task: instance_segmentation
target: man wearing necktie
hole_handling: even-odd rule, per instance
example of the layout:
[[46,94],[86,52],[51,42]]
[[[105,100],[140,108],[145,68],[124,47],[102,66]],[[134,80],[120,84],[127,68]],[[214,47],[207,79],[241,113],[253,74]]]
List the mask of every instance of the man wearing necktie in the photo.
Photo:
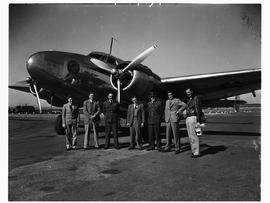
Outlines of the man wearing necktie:
[[99,116],[101,112],[101,109],[98,101],[94,101],[94,94],[92,93],[89,94],[89,99],[85,101],[84,102],[83,106],[84,120],[85,129],[84,144],[84,149],[87,150],[89,146],[89,142],[90,132],[92,128],[93,130],[94,140],[94,144],[95,148],[99,148],[98,135],[98,123],[100,120]]
[[184,109],[186,105],[186,104],[179,99],[178,98],[174,98],[173,92],[172,91],[168,91],[168,100],[166,101],[165,110],[166,133],[166,140],[167,142],[165,147],[164,152],[168,152],[171,151],[171,134],[173,133],[174,138],[175,150],[175,154],[181,153],[180,152],[180,144],[179,125],[178,120],[179,116],[178,116]]
[[73,150],[77,149],[77,128],[79,124],[79,108],[72,103],[72,97],[70,96],[68,96],[68,103],[67,103],[63,105],[62,114],[62,125],[64,129],[65,127],[66,137],[66,149],[69,150],[73,149]]
[[130,145],[129,149],[134,149],[135,147],[135,143],[136,141],[137,148],[140,150],[142,150],[141,137],[141,127],[143,127],[144,126],[145,118],[143,106],[142,104],[138,104],[136,96],[135,95],[132,99],[132,104],[129,105],[127,115],[127,125],[130,129]]
[[114,145],[115,149],[120,149],[119,147],[117,131],[117,128],[119,120],[119,103],[113,99],[113,95],[114,94],[110,93],[108,95],[108,100],[103,103],[103,110],[105,121],[105,149],[108,149],[110,146],[110,134],[112,130],[114,137]]
[[147,103],[148,127],[149,145],[147,149],[148,150],[154,150],[155,148],[155,139],[156,141],[157,150],[161,151],[161,145],[162,147],[160,132],[160,127],[162,116],[163,116],[164,108],[161,101],[157,101],[156,98],[156,97],[152,91],[150,94],[150,99],[151,101]]

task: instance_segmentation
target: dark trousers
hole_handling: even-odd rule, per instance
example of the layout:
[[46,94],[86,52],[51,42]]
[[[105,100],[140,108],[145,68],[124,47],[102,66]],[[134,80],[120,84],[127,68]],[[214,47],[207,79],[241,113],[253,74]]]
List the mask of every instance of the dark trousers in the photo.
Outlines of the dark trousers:
[[156,138],[157,148],[159,148],[161,147],[161,142],[160,129],[160,125],[159,123],[157,124],[148,124],[148,128],[149,142],[150,147],[154,147],[155,145],[155,140]]
[[105,140],[106,138],[105,144],[105,148],[109,148],[110,146],[110,134],[111,130],[113,132],[114,140],[114,147],[119,147],[118,141],[117,128],[117,123],[105,123]]

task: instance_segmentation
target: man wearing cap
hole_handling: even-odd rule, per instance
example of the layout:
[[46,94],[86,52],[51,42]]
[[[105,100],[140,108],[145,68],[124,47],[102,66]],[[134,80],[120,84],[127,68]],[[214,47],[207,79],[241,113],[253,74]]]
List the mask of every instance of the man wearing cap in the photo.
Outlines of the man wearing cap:
[[140,150],[142,150],[141,137],[141,127],[145,126],[144,125],[145,120],[144,109],[142,104],[138,104],[137,98],[135,95],[132,99],[132,104],[129,105],[127,115],[127,125],[130,129],[130,146],[129,148],[130,150],[135,148],[135,143],[136,141],[137,148]]
[[78,106],[73,105],[72,97],[70,96],[68,96],[67,101],[68,99],[68,103],[64,104],[62,110],[62,125],[64,129],[65,127],[66,139],[66,149],[68,150],[72,150],[70,149],[76,150],[77,148],[77,128],[79,124],[79,110]]
[[149,145],[147,149],[148,150],[154,150],[155,148],[155,139],[156,141],[156,145],[158,150],[161,151],[161,146],[162,146],[160,134],[160,127],[161,121],[163,114],[163,106],[161,101],[157,101],[155,96],[153,92],[151,92],[150,95],[150,99],[151,101],[147,103],[147,112],[148,120],[147,118],[148,123],[148,127]]
[[83,106],[84,120],[85,129],[84,144],[84,149],[87,150],[89,146],[89,141],[91,128],[93,129],[94,141],[94,146],[95,148],[99,148],[98,137],[98,125],[99,119],[100,121],[99,115],[101,111],[100,106],[98,101],[94,101],[94,94],[92,93],[89,94],[89,99],[85,101],[84,102]]
[[168,100],[166,101],[165,110],[166,133],[166,140],[167,142],[165,147],[164,152],[167,152],[171,151],[171,134],[173,133],[174,138],[175,150],[175,154],[181,153],[180,152],[180,144],[179,125],[178,121],[179,123],[178,117],[179,119],[179,114],[184,110],[185,106],[186,106],[184,102],[177,98],[174,98],[173,92],[172,91],[168,91]]

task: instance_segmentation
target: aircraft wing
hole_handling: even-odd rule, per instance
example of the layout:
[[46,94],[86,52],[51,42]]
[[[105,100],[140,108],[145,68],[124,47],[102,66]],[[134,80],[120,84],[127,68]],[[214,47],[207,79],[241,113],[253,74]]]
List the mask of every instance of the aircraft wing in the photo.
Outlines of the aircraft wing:
[[13,85],[9,85],[9,88],[17,90],[22,91],[29,93],[30,93],[29,84],[25,81],[20,81],[18,82]]
[[161,80],[162,84],[165,89],[169,90],[169,89],[174,91],[176,95],[184,95],[186,88],[191,88],[195,90],[198,94],[202,95],[202,100],[212,100],[225,98],[255,91],[256,90],[261,89],[261,69],[248,69],[250,70],[245,70],[225,72],[195,75],[176,77],[164,78]]

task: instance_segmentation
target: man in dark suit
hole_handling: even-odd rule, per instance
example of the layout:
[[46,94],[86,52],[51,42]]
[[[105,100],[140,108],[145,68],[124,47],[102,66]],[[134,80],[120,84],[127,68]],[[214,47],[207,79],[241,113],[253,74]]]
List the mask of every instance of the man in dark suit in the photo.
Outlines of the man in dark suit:
[[144,113],[144,109],[142,104],[138,104],[136,96],[135,95],[132,99],[132,104],[129,105],[127,115],[127,125],[130,129],[130,145],[129,149],[134,149],[135,147],[135,141],[136,141],[137,148],[140,150],[142,150],[141,137],[141,127],[143,127],[145,118]]
[[64,129],[65,127],[66,137],[66,149],[69,150],[73,149],[73,150],[77,149],[77,129],[79,122],[79,108],[76,106],[72,104],[72,97],[70,96],[68,96],[68,103],[67,103],[63,105],[62,114],[62,125]]
[[98,123],[100,119],[99,116],[101,109],[98,101],[94,101],[94,94],[92,93],[89,94],[89,99],[85,101],[84,102],[83,106],[84,120],[85,129],[84,144],[84,149],[87,150],[89,145],[89,140],[91,128],[93,129],[94,141],[95,145],[94,143],[95,148],[99,148],[98,137]]
[[156,138],[156,142],[157,148],[160,152],[162,143],[161,142],[160,131],[160,127],[161,121],[163,114],[163,106],[161,101],[157,101],[155,96],[153,92],[151,93],[150,94],[150,99],[151,101],[147,103],[147,108],[148,122],[148,126],[149,144],[147,150],[154,150],[155,148],[155,140]]
[[115,149],[119,149],[118,137],[117,132],[117,128],[119,120],[119,103],[113,99],[113,95],[114,94],[110,93],[108,95],[108,100],[103,103],[103,111],[105,118],[105,139],[106,137],[105,145],[105,149],[108,149],[110,146],[110,133],[112,130],[114,137],[114,145]]
[[173,132],[175,147],[175,154],[181,153],[180,152],[180,144],[179,125],[178,120],[180,113],[182,113],[186,105],[186,104],[179,99],[178,98],[174,98],[174,96],[172,91],[168,91],[168,100],[166,101],[165,110],[166,133],[166,138],[167,142],[165,147],[164,152],[167,152],[171,151],[171,135]]

